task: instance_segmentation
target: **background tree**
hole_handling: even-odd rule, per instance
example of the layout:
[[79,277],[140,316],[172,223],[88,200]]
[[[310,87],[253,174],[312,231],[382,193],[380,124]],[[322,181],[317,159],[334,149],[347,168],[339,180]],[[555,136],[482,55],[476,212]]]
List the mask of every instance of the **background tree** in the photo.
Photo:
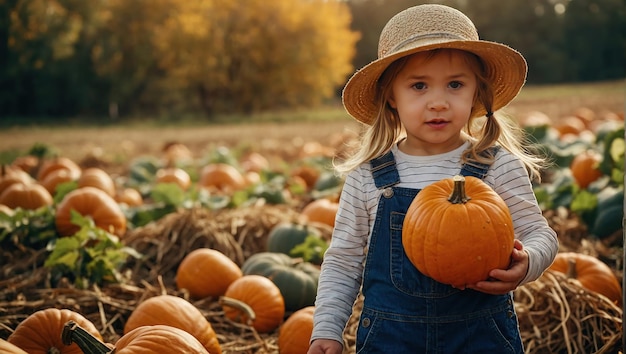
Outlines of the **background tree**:
[[384,0],[91,0],[0,0],[0,113],[0,117],[44,117],[58,118],[94,116],[103,117],[161,116],[168,118],[202,114],[210,118],[226,113],[244,113],[312,106],[329,101],[337,101],[345,81],[354,70],[376,59],[378,38],[384,24],[396,13],[410,6],[428,2],[442,3],[461,9],[473,20],[482,38],[505,43],[522,52],[529,62],[529,83],[552,83],[620,79],[626,77],[626,8],[622,0],[448,0],[434,1]]

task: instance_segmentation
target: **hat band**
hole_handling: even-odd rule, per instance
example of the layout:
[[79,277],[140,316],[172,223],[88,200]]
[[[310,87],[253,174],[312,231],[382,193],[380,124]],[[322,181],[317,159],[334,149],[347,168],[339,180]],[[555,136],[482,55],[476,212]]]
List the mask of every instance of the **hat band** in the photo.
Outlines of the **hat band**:
[[387,52],[394,53],[406,45],[410,43],[416,42],[422,40],[433,38],[443,39],[450,40],[464,40],[464,38],[458,35],[447,33],[431,33],[427,34],[420,34],[411,36],[397,44],[392,48],[388,51],[384,51],[383,54],[386,54]]

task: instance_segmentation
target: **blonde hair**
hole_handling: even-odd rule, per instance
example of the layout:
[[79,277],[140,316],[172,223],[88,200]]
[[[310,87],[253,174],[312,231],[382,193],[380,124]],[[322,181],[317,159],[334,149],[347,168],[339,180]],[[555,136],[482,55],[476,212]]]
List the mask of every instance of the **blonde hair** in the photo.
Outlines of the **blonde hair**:
[[[462,155],[462,163],[469,162],[489,163],[493,162],[494,156],[488,155],[488,149],[495,145],[500,145],[521,160],[527,169],[531,179],[540,180],[540,171],[545,165],[545,159],[532,153],[529,142],[524,132],[519,125],[506,115],[500,114],[496,117],[492,110],[494,95],[491,82],[487,80],[481,59],[472,53],[455,49],[435,49],[431,51],[416,53],[422,55],[426,54],[425,60],[430,60],[439,55],[452,53],[452,51],[462,53],[465,61],[474,72],[478,83],[473,106],[467,125],[462,131],[471,143],[469,148]],[[368,126],[361,132],[358,147],[353,155],[340,162],[335,161],[335,169],[341,174],[346,174],[362,164],[382,155],[390,150],[394,144],[404,137],[404,129],[396,111],[387,104],[391,93],[391,84],[411,56],[405,56],[391,63],[383,73],[377,82],[377,94],[376,99],[379,110],[372,124]],[[481,111],[489,112],[486,117],[478,117],[476,112]]]

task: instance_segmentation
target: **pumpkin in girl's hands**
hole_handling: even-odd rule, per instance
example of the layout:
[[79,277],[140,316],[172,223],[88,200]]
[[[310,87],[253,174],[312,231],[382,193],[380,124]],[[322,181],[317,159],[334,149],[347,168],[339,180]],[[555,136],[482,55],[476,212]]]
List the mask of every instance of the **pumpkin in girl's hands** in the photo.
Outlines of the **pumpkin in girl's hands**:
[[455,176],[454,178],[446,179],[433,183],[419,192],[409,207],[404,220],[402,232],[402,243],[407,256],[413,265],[422,273],[440,282],[461,288],[487,279],[490,271],[494,269],[508,269],[514,241],[513,223],[506,203],[494,190],[478,178],[472,177]]
[[80,314],[71,310],[65,309],[48,308],[35,312],[22,321],[16,328],[14,332],[8,337],[7,341],[12,344],[31,354],[61,353],[62,354],[82,354],[82,351],[76,344],[66,345],[62,342],[62,333],[65,323],[71,320],[77,323],[89,333],[99,339],[103,339],[93,323]]
[[583,287],[591,291],[604,295],[616,304],[621,307],[623,301],[622,296],[622,289],[617,277],[610,267],[599,259],[593,256],[575,252],[561,252],[557,254],[553,263],[548,269],[566,274],[567,277],[577,279]]

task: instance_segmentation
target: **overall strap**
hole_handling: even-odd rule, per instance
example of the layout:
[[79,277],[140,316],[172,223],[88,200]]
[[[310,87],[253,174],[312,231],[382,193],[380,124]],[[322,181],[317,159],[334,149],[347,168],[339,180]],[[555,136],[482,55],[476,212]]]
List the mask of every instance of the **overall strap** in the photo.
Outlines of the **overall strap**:
[[381,156],[370,161],[371,169],[375,184],[378,189],[383,189],[390,186],[394,185],[400,182],[400,178],[396,167],[395,158],[391,150],[389,152]]
[[[491,165],[492,164],[487,164],[475,162],[468,162],[464,163],[460,173],[464,176],[472,176],[481,179],[485,178]],[[501,146],[493,146],[486,150],[481,153],[481,156],[488,157],[495,157]]]

